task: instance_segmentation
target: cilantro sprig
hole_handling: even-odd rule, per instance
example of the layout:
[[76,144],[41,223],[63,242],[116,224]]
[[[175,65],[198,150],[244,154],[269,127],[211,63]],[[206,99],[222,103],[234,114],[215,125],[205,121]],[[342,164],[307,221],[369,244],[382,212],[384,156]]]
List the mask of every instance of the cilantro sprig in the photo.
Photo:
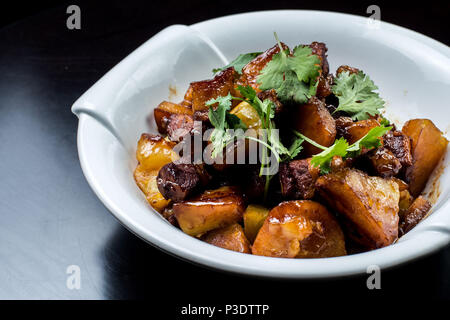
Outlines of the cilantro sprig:
[[306,46],[299,46],[295,47],[291,56],[289,49],[283,49],[276,33],[275,35],[280,51],[273,56],[271,61],[269,61],[260,73],[257,79],[260,90],[275,89],[278,97],[282,102],[294,101],[298,103],[306,103],[310,97],[316,94],[317,84],[317,80],[319,76],[320,68],[320,60],[318,56],[312,53],[312,49]]
[[[268,149],[279,163],[292,159],[297,156],[302,149],[303,138],[296,138],[288,149],[285,147],[278,137],[274,121],[276,105],[269,99],[261,100],[257,95],[254,89],[249,86],[237,86],[243,98],[235,97],[230,94],[209,100],[206,104],[210,107],[208,115],[211,123],[214,127],[210,140],[212,144],[212,157],[214,158],[229,144],[235,141],[235,139],[243,138],[255,141],[264,145],[261,164],[260,175],[264,173],[269,158]],[[250,135],[239,134],[248,129],[244,123],[235,115],[229,112],[233,100],[239,100],[246,101],[254,108],[261,120],[261,128],[266,129],[264,138],[255,137]],[[266,174],[266,181],[264,194],[264,198],[266,199],[270,183],[273,175]],[[228,129],[238,130],[231,133]],[[216,110],[211,106],[217,104]],[[242,129],[241,131],[236,129]]]
[[379,89],[370,78],[361,71],[351,74],[347,71],[340,73],[338,77],[335,78],[335,83],[332,87],[332,91],[339,98],[339,105],[334,112],[343,111],[347,113],[355,120],[363,120],[368,119],[370,115],[380,114],[379,108],[380,109],[384,108],[384,100],[380,98],[378,93],[373,91]]
[[[213,158],[217,157],[222,150],[231,142],[234,141],[240,131],[235,131],[231,134],[229,129],[237,130],[238,129],[246,130],[247,128],[240,118],[228,112],[231,106],[233,98],[230,93],[226,96],[221,96],[206,102],[206,104],[209,108],[208,116],[211,123],[215,128],[211,134],[210,139],[212,146],[212,156]],[[217,108],[215,109],[211,106],[217,103]]]
[[216,72],[222,71],[230,67],[234,67],[235,71],[240,74],[242,74],[242,70],[245,65],[246,65],[252,60],[262,53],[263,52],[255,52],[251,53],[241,54],[227,65],[223,67],[219,68],[216,68],[211,71],[214,73],[218,73]]
[[334,156],[341,156],[343,159],[358,156],[364,148],[367,149],[376,148],[381,146],[380,138],[393,128],[382,125],[372,128],[365,136],[364,136],[353,144],[349,145],[346,139],[342,138],[335,140],[334,144],[329,147],[325,147],[319,144],[300,133],[294,130],[294,134],[322,150],[322,152],[313,156],[311,160],[311,164],[316,167],[320,167],[321,174],[326,174],[330,172],[331,161]]

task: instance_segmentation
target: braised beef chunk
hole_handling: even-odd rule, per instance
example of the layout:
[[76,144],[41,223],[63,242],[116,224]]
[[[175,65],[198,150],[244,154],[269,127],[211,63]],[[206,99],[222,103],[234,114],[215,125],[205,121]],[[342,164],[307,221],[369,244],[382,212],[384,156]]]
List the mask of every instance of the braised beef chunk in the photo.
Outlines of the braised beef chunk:
[[[184,105],[172,103],[173,102],[164,101],[159,104],[157,108],[155,108],[153,113],[154,117],[154,120],[157,124],[158,130],[161,134],[167,134],[167,127],[170,121],[170,117],[173,115],[192,115],[192,110]],[[148,119],[152,121],[153,119]]]
[[263,101],[267,99],[271,100],[274,104],[276,108],[275,111],[276,115],[277,114],[281,111],[283,107],[282,103],[278,100],[276,92],[274,89],[270,89],[272,90],[266,90],[258,93],[257,95],[260,100]]
[[383,138],[383,143],[385,148],[391,151],[400,162],[402,166],[407,167],[412,165],[412,157],[411,152],[410,139],[403,132],[399,131],[388,131]]
[[202,187],[206,186],[210,179],[210,177],[203,165],[199,165],[187,163],[184,163],[176,161],[164,165],[160,170],[157,177],[157,181],[158,189],[165,199],[170,199],[174,201],[181,201],[201,190]]
[[332,93],[332,87],[334,80],[333,75],[329,74],[329,75],[325,77],[323,75],[319,77],[319,80],[316,93],[317,97],[321,98],[325,98],[331,95]]
[[374,174],[375,174],[384,178],[392,177],[398,174],[402,166],[399,160],[391,151],[386,148],[381,147],[368,152],[367,156],[372,166]]
[[[242,75],[239,79],[237,83],[244,86],[248,85],[252,87],[253,89],[258,90],[259,84],[257,81],[257,79],[260,73],[264,68],[268,62],[272,60],[273,56],[279,52],[280,52],[280,48],[278,44],[276,44],[259,55],[247,64],[242,70]],[[289,49],[283,42],[281,45],[284,50]]]
[[200,121],[209,123],[209,121],[208,110],[204,110],[200,111],[195,111],[193,117],[194,121]]
[[235,68],[230,67],[217,74],[213,79],[209,80],[200,81],[191,83],[192,91],[192,108],[194,112],[199,111],[208,110],[209,108],[205,103],[211,99],[216,98],[220,96],[226,96],[229,92],[233,90],[235,77],[237,74],[234,69]]
[[310,163],[310,159],[304,159],[300,160],[295,160],[288,162],[280,163],[279,178],[281,187],[281,191],[284,198],[293,199],[311,199],[314,195],[314,185],[319,175],[319,168],[313,167]]
[[347,65],[343,65],[339,67],[338,68],[336,72],[336,76],[339,76],[339,74],[346,71],[347,72],[349,72],[349,74],[357,74],[360,70],[356,68],[351,67]]
[[328,50],[325,44],[320,42],[313,42],[308,46],[312,49],[312,53],[318,56],[321,62],[320,64],[321,70],[320,75],[318,81],[317,92],[316,94],[318,98],[325,98],[332,94],[331,87],[333,83],[333,76],[329,74],[329,65],[327,59],[327,55],[326,53]]
[[246,197],[251,201],[260,200],[263,198],[266,178],[265,176],[260,176],[260,164],[254,165],[249,165],[242,168],[238,172],[242,178],[243,182],[243,190]]
[[182,140],[184,136],[191,134],[191,133],[194,128],[194,121],[193,116],[189,115],[177,114],[172,114],[169,119],[167,127],[167,133],[169,137],[172,141],[176,141],[178,142]]
[[414,201],[405,213],[400,217],[399,230],[400,235],[404,235],[417,225],[427,214],[431,207],[430,202],[421,196],[418,196]]
[[345,136],[346,130],[347,127],[353,124],[353,122],[352,118],[344,116],[340,116],[342,117],[338,117],[335,121],[336,127],[336,137],[337,139]]
[[327,59],[327,54],[326,54],[328,50],[325,44],[326,43],[318,42],[313,42],[308,46],[312,49],[312,53],[320,57],[321,63],[322,74],[325,78],[328,75],[329,71],[329,65]]

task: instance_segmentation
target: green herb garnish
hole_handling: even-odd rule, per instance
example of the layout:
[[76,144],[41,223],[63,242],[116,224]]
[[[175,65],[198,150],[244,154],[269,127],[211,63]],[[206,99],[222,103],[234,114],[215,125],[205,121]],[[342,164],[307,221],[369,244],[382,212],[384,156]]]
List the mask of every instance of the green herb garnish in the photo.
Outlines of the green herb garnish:
[[262,53],[263,52],[255,52],[251,53],[241,54],[240,55],[227,65],[223,67],[214,69],[211,71],[214,73],[218,73],[216,72],[222,71],[230,67],[234,67],[235,71],[240,74],[242,74],[242,70],[245,65],[246,65],[252,60]]
[[373,91],[379,89],[370,78],[361,71],[356,74],[351,74],[347,71],[340,73],[338,77],[335,78],[335,85],[332,86],[332,90],[339,100],[339,105],[334,112],[342,111],[347,113],[355,120],[363,120],[368,119],[370,115],[380,114],[379,109],[384,108],[384,100],[380,98],[378,93]]
[[330,167],[333,156],[339,156],[343,158],[355,157],[359,155],[364,148],[369,149],[381,146],[381,142],[379,138],[383,136],[387,132],[393,128],[391,127],[386,127],[382,125],[372,129],[363,137],[351,145],[343,138],[337,139],[331,147],[324,147],[296,131],[294,131],[294,134],[315,146],[323,150],[322,152],[313,156],[311,160],[311,164],[316,167],[320,167],[321,174],[326,174],[330,172]]
[[281,51],[274,55],[271,61],[269,61],[261,72],[257,79],[260,84],[259,88],[262,90],[275,89],[278,97],[282,102],[293,101],[300,103],[306,103],[310,97],[316,94],[316,87],[320,69],[320,58],[312,53],[312,49],[306,46],[299,46],[295,47],[291,56],[288,49],[283,49],[279,40],[275,32],[275,37]]

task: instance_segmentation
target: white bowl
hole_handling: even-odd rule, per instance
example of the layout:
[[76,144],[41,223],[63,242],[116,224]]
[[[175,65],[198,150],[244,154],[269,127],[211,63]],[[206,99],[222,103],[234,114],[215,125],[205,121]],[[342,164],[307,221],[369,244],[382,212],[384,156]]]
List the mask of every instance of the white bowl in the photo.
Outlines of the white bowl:
[[[72,111],[79,116],[78,149],[82,169],[91,187],[106,206],[128,229],[155,246],[187,260],[214,268],[242,274],[286,278],[320,278],[365,273],[369,265],[377,265],[381,268],[391,267],[429,253],[448,244],[450,240],[450,170],[445,170],[440,179],[440,197],[434,205],[432,214],[398,242],[388,247],[364,253],[342,257],[319,259],[284,259],[248,255],[222,249],[202,242],[185,234],[171,225],[150,207],[134,182],[132,172],[136,165],[135,148],[142,132],[156,132],[155,124],[149,127],[146,119],[161,100],[180,101],[190,81],[212,78],[212,68],[224,65],[240,53],[264,50],[274,45],[273,31],[277,32],[281,40],[290,46],[318,41],[325,42],[328,47],[330,71],[343,63],[363,69],[375,81],[387,103],[387,116],[401,124],[406,119],[422,117],[429,118],[442,130],[447,130],[449,125],[448,96],[450,89],[450,48],[418,33],[384,22],[374,29],[366,18],[338,13],[293,10],[258,12],[234,15],[206,21],[191,26],[175,25],[165,29],[150,39],[110,71],[73,104]],[[169,87],[177,89],[177,94],[170,93]]]

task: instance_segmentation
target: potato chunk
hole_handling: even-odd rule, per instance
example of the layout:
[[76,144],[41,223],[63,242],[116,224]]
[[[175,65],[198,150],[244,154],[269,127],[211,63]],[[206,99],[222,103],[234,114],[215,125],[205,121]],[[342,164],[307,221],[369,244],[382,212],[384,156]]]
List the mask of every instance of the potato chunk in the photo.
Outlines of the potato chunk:
[[253,254],[274,257],[297,258],[315,258],[341,256],[346,254],[344,238],[341,228],[335,219],[324,206],[316,202],[305,200],[291,201],[283,202],[271,210],[257,236],[252,248]]
[[134,171],[134,177],[137,184],[141,190],[144,194],[149,204],[156,210],[161,213],[163,212],[170,202],[170,200],[166,200],[163,196],[159,191],[157,186],[156,179],[158,174],[158,170],[152,170],[144,169],[140,163]]
[[230,112],[230,113],[235,115],[242,120],[242,122],[248,127],[246,128],[257,130],[262,127],[261,126],[261,120],[256,110],[248,103],[244,101],[240,103]]
[[[335,140],[336,134],[336,128],[335,121],[326,108],[324,103],[313,96],[308,103],[297,107],[292,119],[294,121],[293,126],[299,132],[323,146],[328,147],[332,145]],[[301,152],[306,156],[311,156],[320,153],[322,150],[305,141],[303,144],[304,150]]]
[[352,144],[367,134],[371,129],[380,125],[378,121],[374,119],[369,119],[367,120],[362,120],[355,122],[354,123],[350,125],[345,127],[344,134],[343,134],[345,139],[347,140],[349,144]]
[[243,253],[251,253],[249,241],[247,239],[244,233],[242,226],[236,223],[234,223],[226,227],[218,229],[213,230],[202,236],[202,240],[213,245],[226,249]]
[[136,153],[136,157],[140,164],[143,170],[158,170],[166,164],[176,160],[180,157],[178,155],[173,149],[175,143],[169,141],[160,136],[156,135],[146,134],[142,134],[137,147]]
[[258,232],[262,226],[266,218],[269,213],[269,209],[259,205],[249,205],[245,211],[243,216],[244,220],[244,228],[245,234],[248,240],[253,243],[256,237]]
[[396,182],[378,177],[371,177],[361,171],[347,168],[341,170],[321,177],[320,176],[316,183],[317,190],[322,198],[325,199],[329,206],[344,216],[346,219],[362,237],[356,240],[370,249],[387,246],[397,239],[398,233],[399,187]]
[[186,233],[193,236],[197,236],[214,229],[224,227],[230,224],[241,221],[245,209],[243,197],[237,189],[232,187],[222,187],[215,190],[208,190],[200,195],[188,200],[176,203],[172,206],[176,218],[181,229]]
[[447,148],[448,141],[443,135],[441,131],[435,126],[431,120],[425,119],[415,119],[407,121],[401,130],[411,139],[411,144],[413,163],[406,171],[406,180],[409,184],[411,194],[415,197],[419,195],[423,190],[431,174],[445,153]]

